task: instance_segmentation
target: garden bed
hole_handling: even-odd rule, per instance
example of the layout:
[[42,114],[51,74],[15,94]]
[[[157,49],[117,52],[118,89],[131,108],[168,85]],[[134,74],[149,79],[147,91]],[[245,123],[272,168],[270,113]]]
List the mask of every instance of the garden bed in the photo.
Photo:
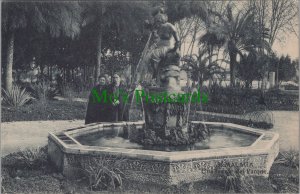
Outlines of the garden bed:
[[82,102],[62,101],[50,100],[44,103],[40,102],[34,102],[31,104],[25,105],[21,107],[8,107],[2,106],[2,116],[1,118],[2,122],[22,121],[26,121],[49,120],[66,120],[81,119],[81,120],[85,118],[86,110],[86,103]]
[[249,112],[260,111],[266,110],[269,111],[281,110],[290,111],[299,111],[299,104],[298,102],[299,98],[299,94],[293,91],[277,90],[273,90],[265,91],[263,95],[261,90],[253,90],[237,88],[226,88],[215,86],[211,88],[207,88],[203,89],[204,93],[208,94],[208,102],[200,106],[200,104],[192,104],[191,109],[194,110],[220,113],[231,114],[241,114]]

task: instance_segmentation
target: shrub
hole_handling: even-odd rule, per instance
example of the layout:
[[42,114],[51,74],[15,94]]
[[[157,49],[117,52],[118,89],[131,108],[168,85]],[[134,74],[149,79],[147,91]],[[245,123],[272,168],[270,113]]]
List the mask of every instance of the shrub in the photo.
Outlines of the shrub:
[[254,183],[252,177],[246,177],[243,172],[243,168],[235,166],[225,165],[223,166],[219,166],[217,170],[219,173],[218,181],[222,184],[224,184],[224,187],[225,191],[229,192],[248,193],[253,193],[255,192]]
[[123,160],[119,158],[113,158],[113,156],[101,156],[97,158],[93,158],[89,157],[85,160],[81,160],[81,166],[80,168],[82,169],[89,180],[89,185],[92,191],[93,190],[97,190],[110,189],[110,188],[114,189],[122,186],[122,177],[123,173],[122,172],[119,168],[120,165]]
[[4,90],[3,88],[3,100],[4,104],[11,106],[17,107],[22,106],[27,103],[33,99],[34,99],[30,94],[30,93],[25,90],[27,89],[22,89],[21,87],[17,85],[13,85],[11,90]]
[[286,152],[281,152],[278,159],[274,162],[276,163],[283,164],[290,167],[296,168],[298,171],[299,167],[299,152],[295,150],[290,150]]
[[64,84],[61,89],[61,93],[63,97],[67,99],[68,101],[72,101],[74,97],[75,98],[88,98],[88,97],[90,93],[90,89],[87,89],[83,88],[79,90],[77,89],[75,85],[71,83],[66,83],[68,84]]
[[33,148],[24,150],[24,151],[17,152],[11,156],[13,157],[9,159],[12,161],[14,161],[15,164],[18,163],[18,165],[22,166],[26,168],[33,169],[36,167],[39,167],[47,162],[47,151],[46,153],[47,147],[41,147],[43,148],[37,147],[39,148]]
[[62,87],[62,96],[66,98],[67,100],[71,102],[73,98],[76,98],[78,92],[75,91],[75,89],[74,84],[68,83],[66,85],[65,83]]
[[285,85],[284,88],[286,90],[299,90],[299,86],[293,85],[289,84],[291,85]]
[[298,110],[298,93],[289,91],[285,91],[274,89],[269,90],[264,93],[261,90],[255,89],[235,88],[231,87],[222,87],[217,85],[213,85],[209,87],[203,87],[202,92],[208,93],[208,103],[204,104],[201,106],[192,107],[201,110],[211,112],[225,113],[234,114],[242,114],[246,112],[250,112],[264,110]]
[[50,82],[46,82],[44,81],[42,82],[41,82],[32,86],[34,91],[34,96],[41,101],[46,101],[52,99],[59,94],[56,88],[51,87]]

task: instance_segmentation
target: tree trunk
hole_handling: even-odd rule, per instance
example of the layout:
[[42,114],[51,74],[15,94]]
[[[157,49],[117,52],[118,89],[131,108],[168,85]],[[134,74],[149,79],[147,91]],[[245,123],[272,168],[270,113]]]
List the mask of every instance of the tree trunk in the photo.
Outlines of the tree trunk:
[[199,70],[198,73],[198,85],[201,89],[202,87],[203,81],[201,72]]
[[[94,81],[95,79],[95,84],[96,84],[100,75],[101,71],[101,59],[102,43],[102,27],[100,22],[102,21],[99,21],[99,27],[98,25],[99,31],[98,37],[97,42],[98,40],[97,45],[97,61],[96,68],[95,77]],[[101,11],[102,12],[102,8]],[[100,14],[102,15],[102,13]]]
[[85,83],[87,81],[86,76],[86,65],[84,65],[83,68],[83,79]]
[[53,74],[53,68],[51,64],[49,70],[50,68],[50,72],[49,79],[52,80]]
[[50,77],[50,66],[48,64],[47,69],[47,76]]
[[64,83],[67,83],[67,71],[66,67],[63,68],[64,78]]
[[12,89],[12,85],[13,79],[12,74],[13,66],[14,48],[14,33],[11,33],[11,34],[8,41],[7,50],[5,74],[5,88],[7,91]]
[[231,53],[229,54],[230,56],[230,84],[233,88],[235,85],[235,75],[236,77],[235,71],[236,55],[235,53]]

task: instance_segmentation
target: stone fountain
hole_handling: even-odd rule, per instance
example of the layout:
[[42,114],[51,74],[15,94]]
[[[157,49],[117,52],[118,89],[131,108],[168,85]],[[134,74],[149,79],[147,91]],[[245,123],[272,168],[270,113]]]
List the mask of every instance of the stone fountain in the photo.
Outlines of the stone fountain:
[[[91,161],[102,160],[104,156],[109,156],[112,165],[122,170],[126,179],[146,183],[151,183],[165,185],[173,185],[217,178],[220,167],[233,165],[242,169],[244,174],[248,176],[262,176],[267,177],[272,164],[279,152],[278,134],[228,123],[219,123],[199,121],[188,121],[188,114],[190,99],[185,103],[160,101],[155,103],[148,103],[144,101],[145,121],[106,123],[97,123],[71,129],[67,129],[62,132],[54,133],[49,133],[48,150],[49,158],[58,169],[67,177],[81,176],[80,168]],[[156,22],[161,22],[156,32],[161,38],[150,50],[146,61],[150,61],[152,65],[154,74],[153,78],[156,79],[156,86],[146,88],[147,92],[163,92],[184,94],[179,85],[179,78],[180,68],[179,64],[180,56],[178,52],[178,39],[172,31],[173,27],[164,21],[165,13],[161,10],[155,13]],[[169,41],[163,36],[170,37],[164,33],[171,32],[175,40],[175,47],[171,47]]]

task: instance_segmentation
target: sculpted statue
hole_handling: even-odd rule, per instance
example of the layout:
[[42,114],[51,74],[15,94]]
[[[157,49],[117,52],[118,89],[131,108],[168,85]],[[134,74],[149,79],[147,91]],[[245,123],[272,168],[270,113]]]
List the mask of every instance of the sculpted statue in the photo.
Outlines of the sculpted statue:
[[[166,59],[167,55],[172,56],[170,55],[178,56],[177,58],[179,59],[179,55],[178,50],[180,44],[178,36],[174,25],[168,22],[168,17],[165,13],[163,8],[159,8],[155,10],[152,14],[154,18],[154,22],[152,26],[152,33],[153,41],[154,43],[150,46],[149,51],[146,57],[146,63],[151,66],[152,70],[153,70],[153,74],[152,78],[157,78],[159,73],[159,64],[160,66],[163,59]],[[172,44],[172,37],[174,38],[175,42],[174,47]]]

